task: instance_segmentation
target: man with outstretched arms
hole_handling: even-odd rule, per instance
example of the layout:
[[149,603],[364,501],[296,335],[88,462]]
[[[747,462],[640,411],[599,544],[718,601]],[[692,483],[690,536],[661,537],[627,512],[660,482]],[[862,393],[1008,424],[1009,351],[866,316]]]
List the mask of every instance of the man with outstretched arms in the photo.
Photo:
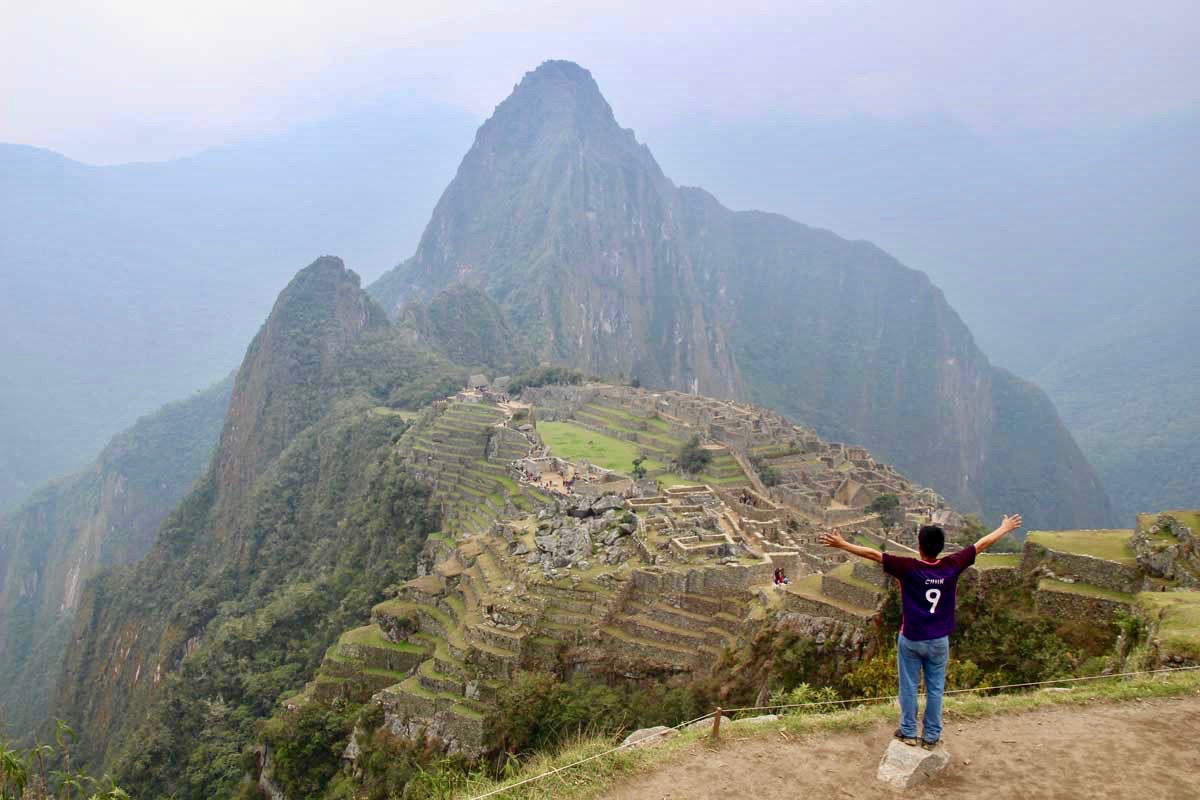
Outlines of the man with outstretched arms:
[[[996,530],[954,554],[939,559],[945,543],[944,529],[933,525],[922,526],[918,533],[919,558],[904,557],[849,543],[836,530],[820,534],[821,543],[882,564],[883,570],[900,581],[903,617],[898,642],[899,697],[901,706],[900,726],[894,735],[906,744],[932,749],[940,741],[942,730],[942,704],[949,651],[949,635],[955,630],[955,609],[956,587],[959,575],[975,562],[976,556],[1022,525],[1021,515],[1006,516]],[[917,689],[922,672],[925,680],[927,699],[920,740],[917,736]]]

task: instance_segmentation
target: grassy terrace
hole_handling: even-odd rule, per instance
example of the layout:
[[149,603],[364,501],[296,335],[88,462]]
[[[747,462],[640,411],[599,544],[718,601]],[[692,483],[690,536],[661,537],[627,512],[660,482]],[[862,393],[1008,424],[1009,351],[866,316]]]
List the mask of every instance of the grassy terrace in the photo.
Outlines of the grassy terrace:
[[[626,476],[630,474],[633,459],[643,451],[638,444],[594,431],[577,424],[568,422],[543,422],[538,424],[538,430],[547,446],[557,455],[572,462],[583,460]],[[714,485],[740,485],[746,483],[746,478],[734,458],[726,453],[714,457],[708,471],[691,481],[666,471],[665,463],[649,458],[642,463],[648,472],[666,487],[699,482]]]
[[1168,513],[1190,529],[1195,535],[1200,535],[1200,511],[1194,510],[1188,511],[1172,511]]
[[[596,432],[570,422],[540,422],[537,428],[543,440],[552,452],[567,460],[575,462],[586,460],[598,466],[626,475],[631,471],[633,459],[640,455],[637,444]],[[648,470],[665,470],[665,464],[648,459],[642,465]]]
[[1042,591],[1050,591],[1075,594],[1125,604],[1132,604],[1135,599],[1133,595],[1114,591],[1081,582],[1071,583],[1043,577],[1038,584],[1038,589]]
[[854,563],[849,561],[840,565],[831,571],[830,574],[845,583],[854,586],[871,593],[879,593],[881,588],[863,579],[853,575],[853,571]]
[[1022,557],[1020,553],[1007,554],[999,553],[995,554],[989,553],[985,553],[978,556],[976,560],[976,566],[981,569],[999,568],[1006,567],[1019,567]]
[[[821,588],[821,573],[815,573],[803,577],[791,583],[784,591],[840,609],[854,615],[862,617],[873,617],[875,612],[871,609],[862,608],[824,594]],[[878,587],[871,586],[872,590],[878,591]]]
[[342,635],[341,642],[348,644],[362,645],[408,653],[423,653],[426,649],[409,642],[396,643],[386,639],[379,628],[374,625],[367,625],[348,632]]
[[1075,531],[1047,532],[1037,531],[1029,533],[1027,540],[1052,550],[1069,553],[1091,556],[1123,564],[1136,564],[1136,559],[1131,543],[1132,530],[1079,530]]
[[1167,653],[1193,659],[1200,659],[1200,591],[1176,591],[1172,592],[1143,592],[1135,596],[1138,606],[1159,621],[1158,637]]

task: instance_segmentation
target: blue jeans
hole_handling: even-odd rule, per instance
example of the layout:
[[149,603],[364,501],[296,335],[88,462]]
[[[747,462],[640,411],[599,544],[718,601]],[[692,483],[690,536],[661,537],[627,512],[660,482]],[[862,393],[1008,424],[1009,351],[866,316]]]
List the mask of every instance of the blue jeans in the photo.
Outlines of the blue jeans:
[[918,683],[923,670],[925,680],[927,699],[923,722],[922,739],[928,742],[940,741],[942,730],[942,706],[949,649],[948,637],[913,642],[901,634],[898,640],[899,697],[901,708],[900,733],[906,737],[917,737]]

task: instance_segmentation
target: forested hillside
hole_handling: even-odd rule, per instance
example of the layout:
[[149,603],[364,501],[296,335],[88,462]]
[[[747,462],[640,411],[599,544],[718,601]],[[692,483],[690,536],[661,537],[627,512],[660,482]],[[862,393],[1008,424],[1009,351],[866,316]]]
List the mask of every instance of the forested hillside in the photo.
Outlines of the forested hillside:
[[255,720],[268,714],[281,694],[299,688],[341,629],[364,617],[388,586],[413,574],[415,556],[437,519],[426,503],[428,491],[399,470],[391,447],[408,425],[396,408],[417,407],[462,385],[466,372],[426,350],[413,348],[359,287],[359,279],[337,259],[326,256],[300,272],[280,296],[237,375],[218,450],[209,470],[162,526],[150,554],[137,565],[107,572],[87,586],[81,601],[54,708],[76,726],[88,748],[82,754],[88,762],[117,768],[121,781],[141,797],[228,797],[245,772],[242,752],[256,737]]
[[1149,509],[1190,507],[1200,495],[1200,358],[1200,292],[1195,285],[1185,285],[1135,298],[1125,311],[1081,328],[1057,359],[1049,364],[1038,378],[1059,401],[1062,415],[1089,456],[1123,518]]
[[87,582],[101,569],[136,562],[150,549],[160,522],[170,513],[209,464],[226,413],[233,377],[184,401],[170,404],[114,438],[92,465],[80,473],[42,488],[18,508],[0,518],[0,676],[0,720],[5,726],[0,735],[26,736],[46,719],[49,699],[59,672],[77,607]]

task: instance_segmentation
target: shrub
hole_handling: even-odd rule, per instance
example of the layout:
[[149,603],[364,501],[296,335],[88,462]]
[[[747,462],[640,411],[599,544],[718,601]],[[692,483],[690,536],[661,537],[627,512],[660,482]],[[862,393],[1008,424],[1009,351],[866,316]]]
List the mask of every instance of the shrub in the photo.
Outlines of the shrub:
[[694,434],[681,449],[677,458],[678,467],[684,474],[700,474],[711,460],[711,452],[702,448],[699,436]]

